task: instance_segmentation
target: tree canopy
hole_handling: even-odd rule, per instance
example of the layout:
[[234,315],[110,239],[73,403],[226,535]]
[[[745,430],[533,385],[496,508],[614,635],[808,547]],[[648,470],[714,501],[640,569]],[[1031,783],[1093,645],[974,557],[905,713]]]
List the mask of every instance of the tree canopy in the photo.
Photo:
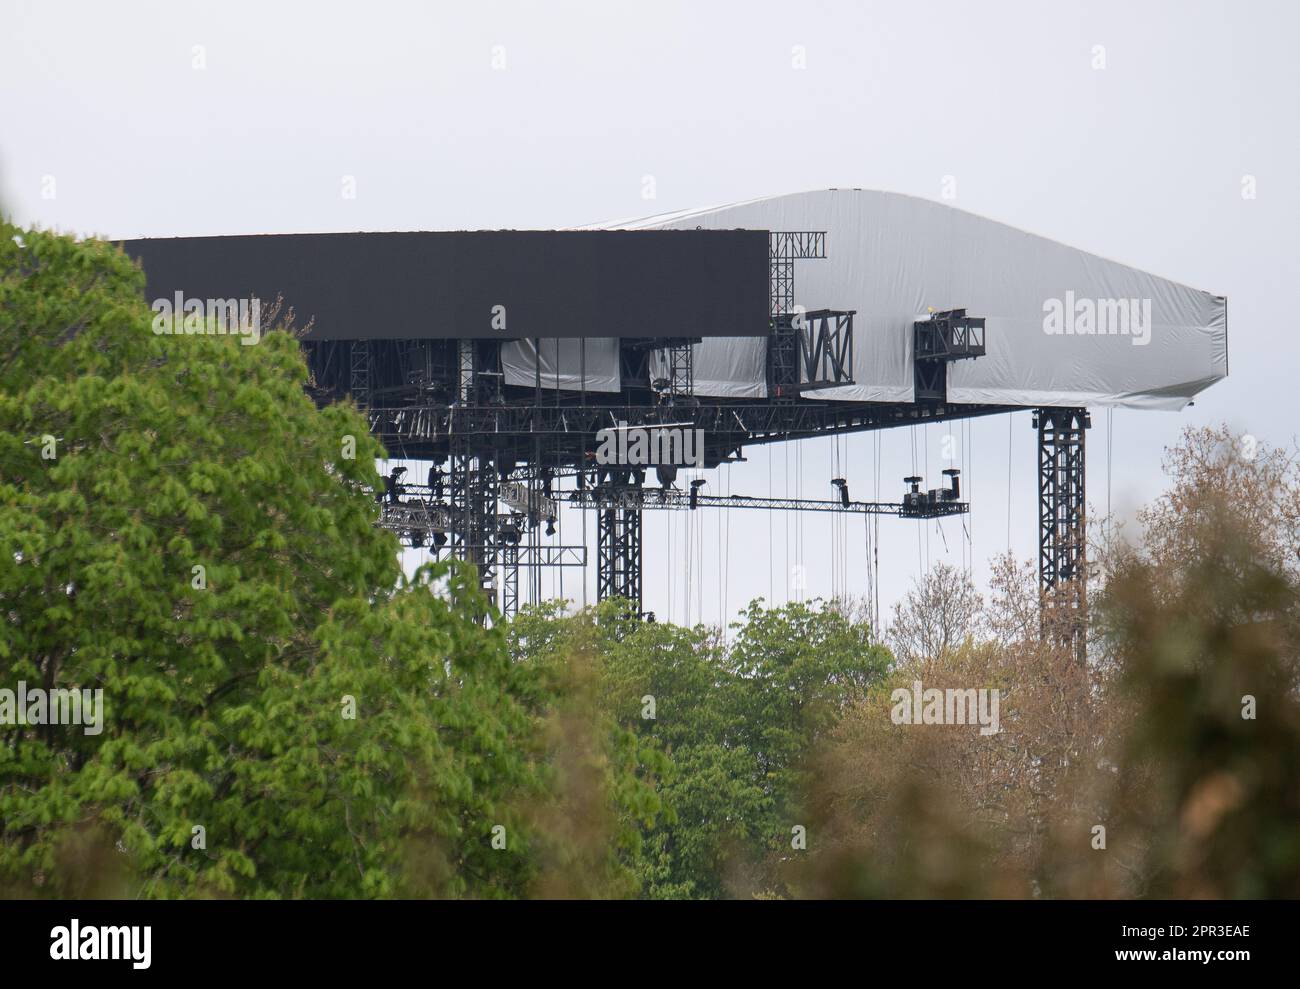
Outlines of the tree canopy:
[[[71,725],[5,726],[0,753],[0,877],[19,890],[137,895],[374,896],[415,890],[442,895],[519,895],[535,871],[523,807],[541,791],[542,736],[527,671],[510,663],[501,636],[474,623],[487,606],[462,573],[439,569],[402,581],[394,537],[374,526],[377,445],[352,407],[316,408],[303,392],[304,366],[289,332],[267,332],[256,347],[219,335],[162,336],[153,334],[140,271],[113,245],[4,226],[0,240],[0,599],[4,684],[103,690],[105,725],[97,736]],[[497,826],[506,837],[504,849],[491,847]]]

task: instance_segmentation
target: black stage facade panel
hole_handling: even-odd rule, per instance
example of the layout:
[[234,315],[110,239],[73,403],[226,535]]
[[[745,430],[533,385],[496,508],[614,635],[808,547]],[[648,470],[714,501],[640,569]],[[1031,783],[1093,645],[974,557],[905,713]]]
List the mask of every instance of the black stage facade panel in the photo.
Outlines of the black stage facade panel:
[[315,320],[309,339],[493,338],[727,336],[762,336],[768,333],[768,234],[763,230],[485,231],[300,234],[124,240],[125,252],[143,263],[149,299],[260,299],[264,308],[279,295],[296,311],[296,326]]

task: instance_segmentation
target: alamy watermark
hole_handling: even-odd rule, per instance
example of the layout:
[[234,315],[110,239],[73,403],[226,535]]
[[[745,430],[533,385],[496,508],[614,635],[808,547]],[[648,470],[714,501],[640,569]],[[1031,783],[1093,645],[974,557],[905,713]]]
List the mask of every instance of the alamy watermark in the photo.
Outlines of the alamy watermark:
[[56,926],[50,930],[50,958],[54,960],[130,960],[133,969],[144,970],[151,966],[151,926],[132,926],[81,925],[78,918],[73,918],[67,926]]
[[25,726],[34,725],[82,725],[84,735],[99,735],[103,729],[103,689],[48,689],[37,687],[29,689],[25,681],[18,681],[17,691],[7,688],[0,688],[0,724]]
[[629,427],[626,422],[620,421],[617,427],[598,430],[596,435],[599,445],[596,452],[596,461],[603,465],[611,464],[643,466],[703,466],[704,430],[687,427],[656,426],[652,427]]
[[1135,346],[1146,346],[1151,340],[1152,299],[1105,298],[1101,299],[1077,298],[1072,290],[1066,292],[1064,298],[1047,298],[1043,304],[1043,330],[1049,335],[1128,335]]
[[261,337],[260,298],[205,299],[185,297],[184,292],[178,290],[172,299],[160,297],[154,300],[151,307],[155,314],[152,325],[155,335],[239,335],[244,345],[259,343]]
[[910,690],[902,686],[891,692],[891,721],[896,725],[976,725],[981,725],[979,734],[983,736],[996,735],[1000,730],[1000,690],[996,688],[923,688],[920,680],[914,681]]

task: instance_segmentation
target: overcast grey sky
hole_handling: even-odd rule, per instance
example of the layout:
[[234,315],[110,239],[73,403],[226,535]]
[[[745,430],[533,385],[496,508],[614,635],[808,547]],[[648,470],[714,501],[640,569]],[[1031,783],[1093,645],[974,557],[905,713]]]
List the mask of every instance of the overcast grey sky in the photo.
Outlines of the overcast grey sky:
[[[1270,443],[1293,444],[1300,335],[1293,312],[1300,265],[1300,71],[1293,50],[1300,23],[1295,2],[787,2],[530,3],[0,2],[0,198],[20,221],[109,237],[362,230],[562,227],[821,187],[872,187],[940,199],[942,176],[956,177],[956,206],[1229,297],[1230,375],[1183,413],[1115,412],[1112,477],[1107,477],[1107,412],[1095,409],[1089,452],[1090,502],[1124,511],[1160,492],[1159,454],[1185,424],[1225,421]],[[883,433],[880,493],[892,499],[911,470],[912,442],[930,450],[928,477],[937,480],[943,434],[956,436],[974,510],[966,525],[881,520],[882,613],[926,565],[973,560],[975,573],[1009,544],[1024,558],[1036,552],[1034,441],[1027,412],[959,427]],[[688,617],[713,621],[757,595],[790,595],[790,568],[803,561],[809,595],[829,593],[833,537],[828,516],[795,519],[734,511],[729,521],[653,513],[646,530],[646,606],[666,618],[686,619],[685,561],[696,576]],[[794,448],[772,449],[772,491],[830,498],[831,441],[805,443],[798,480]],[[711,490],[767,494],[768,450],[710,480]],[[848,441],[849,476],[854,498],[874,491],[872,437]],[[865,589],[861,520],[842,534],[850,590]],[[1242,198],[1243,176],[1254,176],[1256,198]],[[579,519],[565,519],[565,542],[575,541]],[[340,194],[345,175],[355,178],[355,199]],[[655,200],[643,199],[645,175],[654,176]],[[581,586],[568,574],[564,594],[580,598]]]

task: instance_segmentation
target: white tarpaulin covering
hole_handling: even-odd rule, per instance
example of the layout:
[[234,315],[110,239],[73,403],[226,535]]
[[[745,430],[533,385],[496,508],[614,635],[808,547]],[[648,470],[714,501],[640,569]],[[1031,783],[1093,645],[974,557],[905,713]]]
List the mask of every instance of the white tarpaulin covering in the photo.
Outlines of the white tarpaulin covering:
[[[584,379],[586,391],[615,392],[620,391],[619,356],[618,340],[611,338],[566,338],[560,339],[549,338],[539,341],[541,354],[541,387],[552,390],[581,390]],[[533,387],[537,384],[537,369],[536,350],[532,339],[503,343],[502,357],[505,384]]]
[[[795,303],[809,309],[854,309],[854,385],[814,393],[817,399],[908,401],[913,399],[912,325],[926,311],[960,308],[986,320],[987,356],[950,365],[947,396],[951,402],[1017,405],[1079,405],[1177,409],[1227,373],[1226,299],[939,203],[898,194],[846,189],[803,193],[606,225],[610,228],[750,228],[780,231],[826,231],[826,259],[795,261]],[[707,338],[695,350],[695,392],[704,397],[760,397],[765,395],[765,340],[758,338]],[[603,368],[600,386],[618,388],[617,354]],[[681,335],[705,335],[708,327],[681,326]],[[576,367],[562,357],[561,387]],[[588,341],[588,374],[592,374],[591,353],[596,341]]]

